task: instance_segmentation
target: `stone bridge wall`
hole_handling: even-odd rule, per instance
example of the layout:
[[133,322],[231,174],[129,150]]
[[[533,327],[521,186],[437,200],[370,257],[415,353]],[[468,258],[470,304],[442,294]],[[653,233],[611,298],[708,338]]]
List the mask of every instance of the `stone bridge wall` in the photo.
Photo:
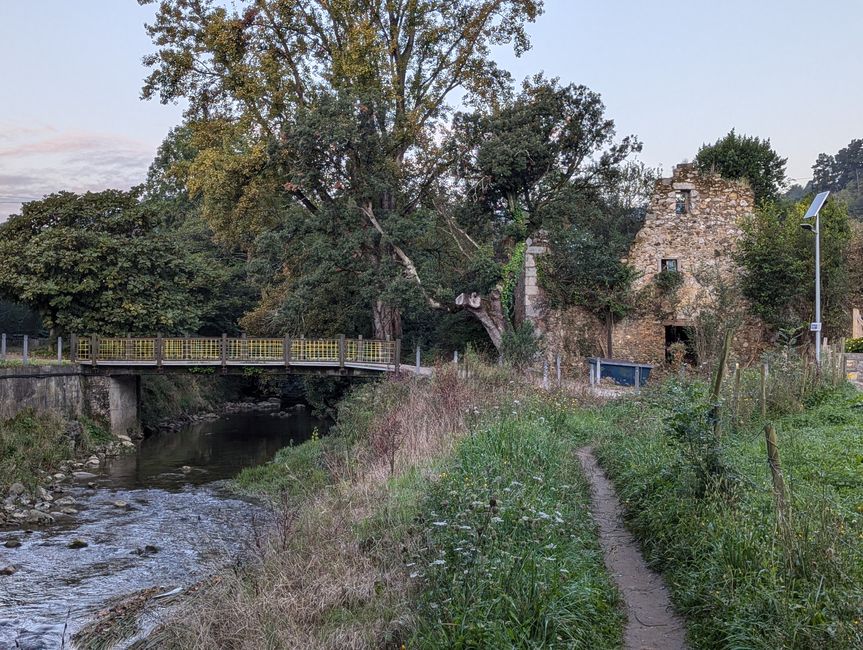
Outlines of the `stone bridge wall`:
[[29,408],[41,413],[50,412],[70,421],[84,417],[100,421],[116,435],[136,435],[140,431],[139,408],[139,376],[91,376],[82,374],[76,366],[20,366],[0,369],[0,421],[12,418],[20,412]]

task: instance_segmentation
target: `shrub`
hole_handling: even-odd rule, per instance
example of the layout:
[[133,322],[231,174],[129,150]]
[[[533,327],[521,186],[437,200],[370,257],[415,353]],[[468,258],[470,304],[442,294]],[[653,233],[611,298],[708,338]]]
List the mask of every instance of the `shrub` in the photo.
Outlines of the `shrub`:
[[514,367],[519,368],[524,368],[531,365],[537,358],[540,351],[539,340],[536,335],[532,324],[527,320],[520,325],[503,333],[502,352],[504,359]]
[[851,353],[863,353],[863,338],[856,338],[847,340],[846,345],[846,352]]

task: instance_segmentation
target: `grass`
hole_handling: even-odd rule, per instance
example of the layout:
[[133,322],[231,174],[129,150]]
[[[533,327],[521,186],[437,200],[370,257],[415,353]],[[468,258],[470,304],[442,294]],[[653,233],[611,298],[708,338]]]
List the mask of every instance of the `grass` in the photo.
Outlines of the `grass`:
[[13,483],[20,482],[31,488],[37,486],[37,470],[55,470],[60,463],[73,457],[75,452],[72,440],[65,433],[65,424],[61,419],[48,415],[37,415],[31,408],[21,412],[13,418],[0,423],[0,486],[7,487]]
[[422,551],[410,562],[418,590],[417,626],[407,647],[430,648],[487,648],[522,647],[619,648],[623,619],[616,592],[605,571],[592,520],[585,505],[590,500],[575,452],[578,440],[554,427],[539,409],[514,404],[515,412],[464,440],[422,504]]
[[664,573],[677,607],[686,617],[693,648],[863,648],[863,455],[863,398],[846,387],[814,395],[805,411],[778,417],[776,422],[785,477],[791,493],[791,519],[787,535],[779,525],[766,462],[765,438],[759,425],[745,426],[724,437],[719,448],[729,488],[701,495],[698,478],[685,445],[669,433],[669,422],[676,416],[664,394],[668,386],[637,403],[613,405],[590,417],[602,441],[597,452],[628,512],[628,526],[641,541],[649,561]]
[[328,437],[282,451],[272,464],[242,474],[236,482],[245,490],[283,493],[274,524],[253,541],[249,563],[190,601],[178,617],[154,639],[162,647],[191,648],[234,647],[312,647],[321,648],[442,647],[580,646],[615,647],[619,641],[621,618],[614,589],[606,576],[586,507],[586,495],[573,450],[582,441],[561,429],[560,408],[523,407],[515,401],[531,391],[504,371],[477,367],[473,377],[461,378],[447,366],[432,378],[382,382],[359,388],[340,405],[337,424]]
[[286,495],[292,498],[319,491],[329,483],[329,475],[324,465],[324,440],[314,438],[301,444],[284,448],[279,451],[271,462],[263,465],[244,469],[233,481],[233,485],[238,491],[249,494],[267,494],[273,496]]

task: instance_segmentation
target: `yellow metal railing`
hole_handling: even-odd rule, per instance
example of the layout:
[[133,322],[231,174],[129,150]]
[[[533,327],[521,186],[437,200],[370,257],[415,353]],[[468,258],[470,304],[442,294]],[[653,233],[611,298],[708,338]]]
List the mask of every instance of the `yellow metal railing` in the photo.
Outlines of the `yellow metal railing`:
[[[308,364],[334,366],[354,365],[393,366],[398,362],[398,342],[369,339],[330,338],[326,339],[221,337],[155,338],[129,337],[125,338],[95,337],[75,337],[73,343],[75,358],[82,363],[93,363],[93,353],[95,344],[95,362],[119,364],[125,362],[141,365],[213,365],[224,364],[243,365]],[[285,354],[286,341],[290,342],[290,355]]]

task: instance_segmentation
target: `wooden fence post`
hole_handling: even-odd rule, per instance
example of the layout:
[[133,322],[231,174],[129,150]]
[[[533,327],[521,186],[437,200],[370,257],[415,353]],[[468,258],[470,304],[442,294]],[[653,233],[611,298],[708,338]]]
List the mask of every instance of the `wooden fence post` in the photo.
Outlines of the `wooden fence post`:
[[741,376],[741,372],[740,363],[735,363],[733,398],[733,418],[736,426],[739,422],[740,398]]
[[761,417],[766,419],[767,411],[767,383],[769,372],[769,367],[768,362],[764,361],[761,367],[760,384],[760,397]]
[[721,436],[720,409],[720,404],[719,400],[727,362],[730,351],[732,339],[732,333],[729,329],[726,333],[723,344],[713,386],[711,392],[711,415],[713,427],[714,438],[718,440]]
[[339,367],[343,369],[345,365],[345,334],[340,334],[338,341],[338,359]]
[[396,375],[400,375],[401,357],[401,338],[395,340],[395,371]]
[[787,493],[782,473],[780,459],[777,437],[775,427],[769,423],[764,428],[767,447],[767,453],[768,463],[771,474],[772,483],[774,495],[776,501],[777,513],[783,533],[788,534],[789,517]]

